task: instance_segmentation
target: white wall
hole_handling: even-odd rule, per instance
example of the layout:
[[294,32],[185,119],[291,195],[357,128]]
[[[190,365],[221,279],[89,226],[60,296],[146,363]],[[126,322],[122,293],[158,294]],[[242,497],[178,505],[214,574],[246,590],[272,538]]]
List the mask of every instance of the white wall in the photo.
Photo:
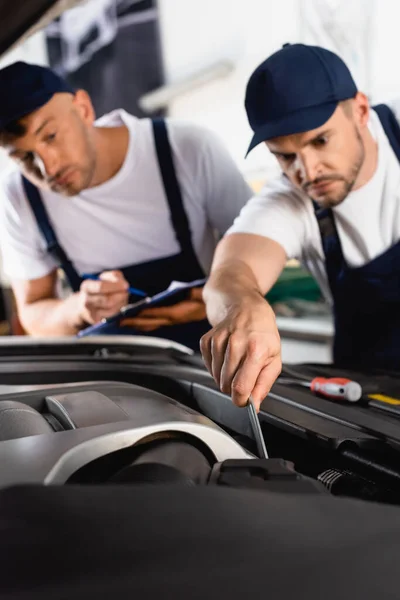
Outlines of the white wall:
[[0,60],[0,68],[2,68],[9,64],[20,60],[25,62],[43,65],[47,65],[48,63],[47,49],[43,32],[39,32],[29,38],[22,44],[6,54]]
[[168,82],[176,82],[220,60],[233,59],[236,67],[232,75],[186,94],[172,103],[169,112],[170,116],[189,119],[212,129],[219,134],[242,169],[248,172],[264,168],[267,161],[273,169],[275,165],[264,148],[255,149],[245,162],[244,157],[251,135],[243,104],[246,83],[251,72],[260,62],[284,43],[297,41],[299,34],[299,0],[159,0],[162,38],[165,70]]
[[372,51],[370,52],[371,60],[371,94],[373,102],[378,102],[385,101],[396,98],[400,98],[400,79],[399,58],[400,54],[399,35],[400,11],[400,3],[396,0],[375,0],[375,14],[372,41],[371,39]]

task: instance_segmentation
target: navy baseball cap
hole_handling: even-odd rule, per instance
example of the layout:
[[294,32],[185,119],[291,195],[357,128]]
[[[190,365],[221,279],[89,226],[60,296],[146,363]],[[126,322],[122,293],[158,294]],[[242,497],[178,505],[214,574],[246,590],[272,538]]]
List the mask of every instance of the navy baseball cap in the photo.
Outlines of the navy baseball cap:
[[247,153],[260,143],[269,139],[308,131],[322,126],[333,114],[339,102],[352,98],[357,94],[357,87],[347,66],[339,56],[328,50],[320,47],[301,44],[285,44],[282,48],[260,64],[250,77],[246,90],[245,106],[249,122],[254,134]]
[[0,70],[0,129],[4,127],[11,122],[17,120],[41,107],[49,101],[55,93],[65,92],[74,93],[74,89],[64,80],[49,68],[20,61],[12,64]]

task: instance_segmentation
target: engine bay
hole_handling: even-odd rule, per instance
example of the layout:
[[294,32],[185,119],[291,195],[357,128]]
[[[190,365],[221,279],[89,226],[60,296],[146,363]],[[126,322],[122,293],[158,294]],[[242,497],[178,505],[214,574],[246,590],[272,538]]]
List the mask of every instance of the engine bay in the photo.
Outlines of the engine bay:
[[[24,484],[57,485],[79,484],[176,482],[188,485],[220,484],[236,487],[261,487],[272,490],[331,494],[393,504],[400,504],[400,471],[399,464],[400,430],[395,416],[383,411],[372,412],[365,404],[349,405],[334,403],[314,396],[307,390],[276,384],[262,405],[259,417],[270,460],[259,460],[247,410],[234,406],[229,397],[219,392],[198,356],[190,354],[180,347],[158,347],[154,342],[142,344],[102,343],[69,344],[64,341],[60,345],[53,342],[7,346],[4,342],[0,352],[0,488]],[[306,374],[318,367],[302,366],[302,372]]]

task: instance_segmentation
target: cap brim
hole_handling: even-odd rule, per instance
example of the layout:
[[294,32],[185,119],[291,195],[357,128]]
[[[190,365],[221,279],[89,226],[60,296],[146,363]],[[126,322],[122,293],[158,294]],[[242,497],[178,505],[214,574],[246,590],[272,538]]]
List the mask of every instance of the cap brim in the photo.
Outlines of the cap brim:
[[270,139],[300,133],[318,128],[328,121],[338,106],[338,101],[334,101],[323,105],[309,107],[288,115],[281,119],[265,124],[255,131],[246,155],[259,144]]
[[6,115],[0,118],[0,128],[4,128],[12,122],[17,121],[37,110],[43,106],[51,99],[54,94],[50,93],[48,94],[43,94],[39,97],[32,98],[32,101],[25,105],[20,107],[15,107],[12,114]]
[[69,93],[73,94],[75,93],[72,87],[67,83],[62,82],[63,84],[58,89],[46,91],[47,90],[40,90],[28,99],[21,95],[20,101],[13,104],[10,108],[9,112],[0,116],[0,129],[4,128],[12,122],[17,121],[34,112],[49,102],[56,93]]

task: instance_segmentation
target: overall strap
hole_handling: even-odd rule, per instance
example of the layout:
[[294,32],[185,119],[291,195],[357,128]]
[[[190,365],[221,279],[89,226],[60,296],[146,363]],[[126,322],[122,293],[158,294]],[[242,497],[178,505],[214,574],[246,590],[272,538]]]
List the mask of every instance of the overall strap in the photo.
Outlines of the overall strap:
[[172,223],[176,237],[182,251],[185,255],[190,256],[199,264],[192,244],[192,238],[189,221],[185,210],[183,204],[180,186],[177,178],[166,125],[164,119],[153,119],[152,123],[155,143],[159,166],[170,211]]
[[[332,289],[333,282],[337,281],[344,258],[334,219],[333,213],[331,209],[323,209],[313,202],[315,214],[318,224],[320,232],[322,244],[326,260],[326,267],[331,289]],[[382,104],[372,107],[376,112],[380,120],[386,135],[397,158],[400,163],[400,126],[392,110],[386,104]]]
[[81,279],[75,268],[58,242],[56,235],[50,221],[39,191],[37,187],[24,177],[22,177],[22,181],[26,196],[35,217],[38,227],[46,242],[47,251],[60,263],[60,266],[63,270],[73,291],[78,291],[81,283]]
[[384,104],[380,104],[372,107],[378,115],[386,135],[388,138],[391,146],[399,162],[400,162],[400,127],[398,122],[392,110],[388,106]]
[[326,270],[331,291],[333,291],[334,286],[340,276],[344,260],[343,252],[337,230],[332,210],[333,209],[320,207],[317,203],[313,201],[314,210],[320,233],[323,250],[325,256]]

